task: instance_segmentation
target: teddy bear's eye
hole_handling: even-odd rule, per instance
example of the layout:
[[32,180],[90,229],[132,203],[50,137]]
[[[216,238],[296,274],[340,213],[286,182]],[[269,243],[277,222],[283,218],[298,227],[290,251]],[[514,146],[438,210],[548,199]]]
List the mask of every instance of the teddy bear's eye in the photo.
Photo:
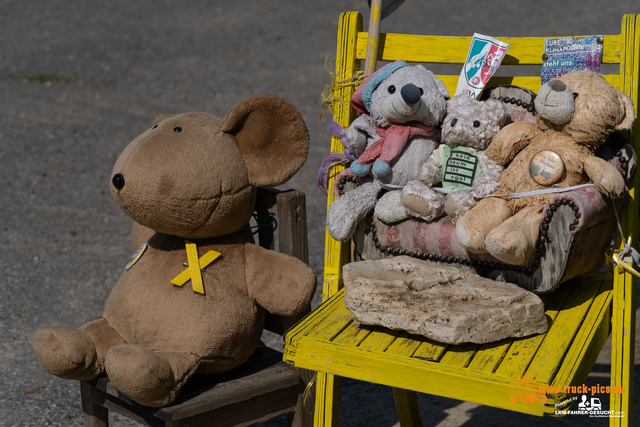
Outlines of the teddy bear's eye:
[[480,126],[481,123],[480,122],[476,120],[476,121],[473,122],[473,127],[477,127],[476,128]]
[[396,89],[397,88],[393,85],[390,85],[388,88],[388,92],[391,94],[395,93]]
[[158,126],[158,124],[157,124],[153,126],[152,129],[156,129]]
[[182,128],[180,127],[177,127],[173,128],[173,131],[177,133],[181,132],[182,130]]
[[424,95],[424,90],[421,88],[419,88],[419,91],[421,96]]
[[576,99],[577,98],[579,94],[577,93],[573,93],[573,98]]

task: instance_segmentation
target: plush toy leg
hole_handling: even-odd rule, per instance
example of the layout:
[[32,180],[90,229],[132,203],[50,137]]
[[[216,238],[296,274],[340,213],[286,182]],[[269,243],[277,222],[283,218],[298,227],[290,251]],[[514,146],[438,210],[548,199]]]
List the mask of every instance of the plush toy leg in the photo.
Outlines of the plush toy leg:
[[364,184],[336,199],[330,204],[327,217],[327,229],[330,235],[335,239],[339,241],[347,241],[354,233],[358,222],[364,218],[375,206],[378,194],[382,188],[381,184],[376,181],[372,181]]
[[391,167],[389,163],[378,160],[376,160],[373,166],[372,171],[376,176],[380,178],[384,178],[390,175],[392,171]]
[[449,216],[454,224],[462,217],[462,215],[476,205],[476,200],[470,191],[464,190],[459,191],[455,191],[447,195],[445,202],[445,209],[447,216]]
[[410,218],[411,216],[405,208],[402,202],[402,190],[396,190],[394,191],[390,191],[384,194],[377,202],[374,210],[377,217],[379,219],[385,223],[389,224]]
[[506,201],[500,198],[491,197],[483,199],[471,210],[457,221],[456,226],[456,235],[458,240],[461,245],[471,252],[482,253],[486,253],[485,239],[489,232],[500,225],[512,215],[512,212]]
[[538,238],[540,219],[543,210],[543,206],[531,206],[522,210],[515,215],[504,222],[488,234],[485,241],[487,251],[500,260],[506,263],[517,265],[521,265],[531,256],[535,249],[535,245]]
[[357,161],[353,161],[350,166],[350,168],[353,174],[359,177],[365,176],[369,173],[371,169],[370,166],[366,165],[367,164],[362,165],[357,163]]
[[409,181],[402,191],[402,203],[411,215],[430,221],[439,217],[444,213],[445,197],[420,181],[419,180]]
[[76,380],[87,380],[95,378],[102,372],[102,366],[99,362],[94,343],[90,336],[81,330],[61,327],[52,327],[39,330],[32,337],[32,346],[38,360],[45,369],[52,374],[65,379]]
[[139,345],[131,344],[113,346],[108,352],[105,359],[105,365],[110,381],[123,393],[140,404],[153,407],[161,407],[173,402],[186,381],[195,371],[200,363],[196,355],[154,352]]

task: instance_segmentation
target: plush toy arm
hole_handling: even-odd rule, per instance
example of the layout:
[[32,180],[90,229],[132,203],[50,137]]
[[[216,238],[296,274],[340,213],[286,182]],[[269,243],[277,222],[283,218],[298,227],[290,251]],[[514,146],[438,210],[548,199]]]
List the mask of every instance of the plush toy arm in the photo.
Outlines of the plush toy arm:
[[443,169],[438,165],[429,160],[422,165],[419,173],[417,179],[423,183],[428,186],[433,186],[441,182],[443,175]]
[[299,314],[310,304],[316,289],[316,276],[308,265],[294,257],[260,247],[248,242],[245,246],[245,274],[249,295],[256,303],[273,314],[290,317]]
[[482,197],[492,193],[497,189],[500,184],[500,179],[503,167],[487,157],[485,153],[482,152],[478,154],[480,161],[482,172],[473,183],[473,191],[476,196]]
[[600,192],[606,196],[611,197],[619,197],[623,194],[625,187],[625,182],[619,171],[611,164],[603,159],[595,156],[587,156],[583,161],[585,171]]
[[372,124],[370,116],[363,114],[354,120],[347,130],[346,133],[349,148],[354,155],[360,156],[365,150],[370,140],[379,138],[379,136],[375,130],[375,126]]
[[505,165],[511,161],[522,149],[528,145],[532,138],[540,132],[536,124],[527,122],[517,122],[509,125],[501,129],[493,138],[485,153],[490,158],[497,162],[500,165]]

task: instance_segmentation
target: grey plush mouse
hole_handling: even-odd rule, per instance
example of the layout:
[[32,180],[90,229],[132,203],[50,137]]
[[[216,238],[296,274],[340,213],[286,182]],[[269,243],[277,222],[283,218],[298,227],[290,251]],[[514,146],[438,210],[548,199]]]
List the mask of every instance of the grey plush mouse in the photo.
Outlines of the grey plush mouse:
[[[354,233],[357,223],[373,209],[383,188],[392,189],[403,186],[417,177],[421,166],[429,157],[438,144],[439,132],[436,128],[444,117],[449,94],[444,84],[430,71],[419,65],[412,67],[400,59],[383,67],[363,81],[352,97],[352,105],[361,114],[346,131],[349,149],[359,158],[341,175],[350,174],[360,177],[369,176],[368,182],[338,198],[330,205],[327,220],[327,228],[333,238],[340,241],[347,241]],[[399,198],[392,203],[400,203]]]

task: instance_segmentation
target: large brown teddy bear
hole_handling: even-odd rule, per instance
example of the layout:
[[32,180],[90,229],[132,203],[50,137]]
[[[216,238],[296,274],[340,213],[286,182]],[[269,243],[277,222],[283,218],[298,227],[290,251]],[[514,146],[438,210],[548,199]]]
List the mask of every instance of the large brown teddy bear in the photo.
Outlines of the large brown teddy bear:
[[146,244],[146,249],[138,259],[133,258],[108,297],[102,318],[76,329],[53,327],[40,330],[33,337],[32,344],[39,361],[52,374],[68,379],[89,380],[106,372],[118,389],[141,404],[158,407],[172,402],[190,375],[218,373],[238,366],[248,359],[258,344],[263,330],[265,309],[277,315],[292,316],[301,312],[310,302],[316,288],[316,276],[307,265],[293,257],[264,249],[254,244],[251,232],[246,229],[256,198],[256,187],[280,185],[289,179],[306,161],[308,150],[308,132],[300,114],[292,105],[274,95],[260,95],[243,100],[231,109],[222,120],[206,113],[193,113],[158,117],[150,128],[129,144],[117,160],[112,173],[111,192],[122,209],[140,225],[133,228],[132,243],[139,239],[150,229],[155,231]]
[[[609,197],[618,197],[624,192],[625,182],[614,166],[594,155],[595,150],[605,142],[610,134],[617,130],[630,130],[634,120],[634,109],[631,99],[614,88],[601,75],[586,71],[577,71],[551,80],[541,88],[535,100],[537,123],[519,122],[506,126],[494,138],[485,153],[499,164],[508,166],[502,174],[500,186],[494,194],[507,194],[579,185],[591,180],[602,194]],[[471,252],[488,252],[505,263],[521,265],[533,254],[538,238],[541,214],[546,202],[555,194],[540,194],[521,198],[488,197],[482,200],[458,221],[455,231],[459,242]]]

